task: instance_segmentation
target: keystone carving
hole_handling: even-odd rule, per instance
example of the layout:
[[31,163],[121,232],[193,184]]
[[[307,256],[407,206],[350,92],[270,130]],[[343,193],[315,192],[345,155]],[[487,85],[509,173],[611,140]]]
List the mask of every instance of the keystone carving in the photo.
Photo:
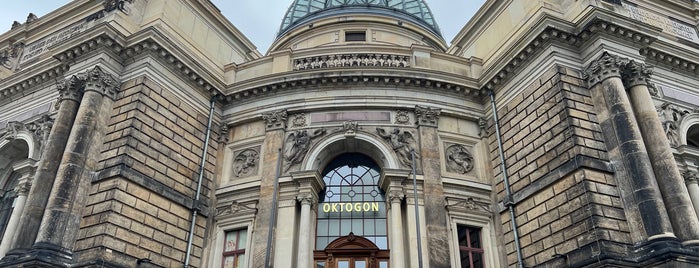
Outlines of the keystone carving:
[[642,63],[638,63],[632,60],[626,64],[622,74],[622,78],[624,83],[627,88],[633,87],[639,85],[644,85],[648,86],[650,83],[650,78],[652,74],[652,67],[646,65]]
[[259,158],[259,154],[257,150],[251,149],[245,149],[239,153],[235,156],[233,165],[234,171],[234,175],[237,177],[245,177],[257,174],[257,165]]
[[628,62],[628,60],[620,57],[616,55],[611,55],[605,51],[602,56],[598,59],[594,61],[584,70],[583,74],[583,78],[588,81],[590,87],[591,87],[603,81],[608,78],[613,77],[621,77],[621,71]]
[[441,112],[441,109],[427,107],[419,106],[415,106],[415,113],[418,121],[418,125],[427,126],[438,127],[438,122],[439,116]]
[[448,172],[454,172],[462,174],[465,174],[473,170],[473,157],[471,153],[467,149],[464,145],[454,144],[445,149],[447,163],[446,167]]
[[274,111],[262,114],[262,119],[266,121],[266,130],[269,131],[278,129],[282,129],[286,127],[287,115],[287,110],[276,110],[278,111]]
[[326,134],[326,129],[316,129],[310,135],[307,130],[299,130],[292,133],[286,138],[285,145],[284,159],[286,162],[286,167],[285,171],[287,171],[294,165],[301,163],[303,159],[309,150],[310,149],[312,140]]
[[689,112],[680,110],[678,107],[670,103],[663,103],[660,107],[656,108],[658,115],[663,127],[666,136],[671,146],[675,147],[680,145],[679,125],[681,121]]
[[[380,128],[376,128],[377,132],[379,136],[383,138],[389,142],[392,148],[396,153],[400,161],[403,165],[408,167],[412,167],[412,163],[411,152],[416,146],[417,142],[412,133],[408,131],[401,131],[400,129],[396,128],[390,132],[386,131],[387,130]],[[417,152],[414,157],[418,158]]]

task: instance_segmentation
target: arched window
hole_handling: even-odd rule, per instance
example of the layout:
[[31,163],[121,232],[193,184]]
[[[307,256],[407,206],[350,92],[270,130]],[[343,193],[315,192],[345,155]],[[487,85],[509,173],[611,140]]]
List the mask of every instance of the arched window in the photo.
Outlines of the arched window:
[[5,183],[0,191],[0,239],[5,235],[5,231],[7,228],[8,223],[14,207],[14,202],[17,195],[15,191],[20,175],[21,174],[16,173],[12,173],[9,178]]
[[699,147],[699,124],[696,124],[691,126],[687,132],[686,137],[687,141],[687,145],[697,147]]
[[338,157],[330,163],[323,173],[326,186],[325,190],[320,194],[320,199],[318,210],[316,249],[324,249],[329,243],[338,238],[347,235],[351,232],[355,235],[364,237],[374,243],[381,249],[388,249],[385,196],[378,184],[381,175],[378,166],[366,156],[359,154],[346,154]]

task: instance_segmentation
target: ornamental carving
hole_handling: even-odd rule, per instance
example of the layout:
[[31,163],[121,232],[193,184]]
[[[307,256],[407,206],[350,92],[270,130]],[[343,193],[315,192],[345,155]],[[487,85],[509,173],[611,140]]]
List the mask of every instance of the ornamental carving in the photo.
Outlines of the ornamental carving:
[[306,115],[302,113],[294,116],[292,120],[293,127],[303,127],[307,126],[307,124]]
[[34,141],[41,145],[45,140],[47,140],[53,125],[53,119],[47,115],[43,115],[39,120],[32,122],[26,123],[14,121],[8,122],[5,131],[4,138],[8,140],[16,139],[21,132],[27,132],[31,134]]
[[469,197],[465,199],[459,199],[447,198],[446,201],[448,205],[446,206],[448,210],[456,209],[458,210],[473,211],[477,211],[492,212],[489,205],[488,201],[479,200],[472,197]]
[[404,110],[400,110],[396,111],[395,119],[395,123],[398,124],[406,125],[410,123],[410,121],[409,112]]
[[233,167],[234,175],[237,177],[245,177],[255,175],[257,174],[257,164],[259,161],[259,152],[254,149],[245,149],[237,154],[234,159]]
[[252,212],[256,213],[257,212],[256,203],[252,203],[246,202],[244,202],[249,204],[243,204],[236,201],[233,201],[232,203],[226,206],[216,208],[216,216],[227,214],[235,215],[236,214],[246,212]]
[[402,191],[396,190],[392,191],[389,191],[386,195],[386,200],[387,200],[389,204],[394,203],[399,203],[405,198],[405,194]]
[[230,130],[227,124],[225,123],[223,124],[222,124],[220,128],[219,133],[218,141],[223,143],[227,143],[229,140],[229,134]]
[[20,183],[16,186],[15,191],[19,196],[27,196],[31,188],[32,184],[32,182],[30,181],[27,181]]
[[594,61],[584,70],[583,74],[583,78],[588,81],[590,87],[594,86],[595,84],[599,83],[608,78],[613,77],[621,77],[621,71],[624,66],[628,63],[628,60],[624,58],[604,52],[602,56],[598,59]]
[[683,172],[682,175],[684,179],[686,184],[694,184],[698,183],[699,179],[699,173],[695,172],[697,171],[692,171],[686,170],[688,171]]
[[105,0],[103,6],[104,4],[104,11],[109,12],[116,10],[122,11],[123,12],[127,14],[129,13],[129,9],[126,7],[126,3],[133,3],[133,0]]
[[446,163],[446,168],[448,172],[453,172],[463,174],[465,174],[473,170],[474,166],[474,160],[473,155],[469,152],[465,146],[457,144],[452,145],[447,147],[445,151]]
[[353,134],[357,131],[359,130],[358,122],[351,120],[343,122],[343,128],[346,134]]
[[[405,166],[412,167],[413,160],[412,162],[411,152],[416,148],[417,142],[413,134],[409,131],[401,131],[400,129],[396,128],[389,132],[382,128],[376,128],[378,135],[389,142],[392,148],[396,153],[400,162]],[[416,152],[415,154],[415,158],[419,158]]]
[[71,100],[76,102],[80,102],[83,94],[83,89],[84,81],[74,75],[68,79],[64,79],[57,82],[57,89],[59,92],[59,97],[56,103],[56,107],[57,109],[64,100]]
[[285,144],[284,158],[285,162],[285,171],[287,171],[293,166],[302,162],[305,156],[310,149],[312,140],[317,138],[327,133],[326,129],[317,129],[310,133],[309,134],[308,130],[299,130],[289,134],[286,139]]
[[278,110],[276,111],[269,112],[267,113],[263,113],[262,116],[263,120],[265,120],[266,124],[266,130],[269,131],[278,129],[282,129],[286,127],[287,115],[287,110]]
[[341,54],[339,55],[332,55],[318,56],[296,59],[294,61],[294,70],[302,70],[328,68],[355,67],[383,67],[406,68],[410,68],[410,56],[400,55],[378,54]]
[[317,204],[318,200],[316,197],[309,193],[304,193],[306,194],[299,194],[297,197],[297,201],[303,205],[312,205]]
[[99,66],[95,66],[94,68],[84,73],[78,74],[77,76],[79,79],[84,81],[84,90],[97,92],[113,100],[115,99],[119,89],[120,85],[114,77],[110,74],[103,71]]
[[644,85],[648,86],[650,83],[650,78],[652,74],[652,67],[646,65],[642,63],[636,62],[632,60],[626,64],[622,74],[622,78],[624,83],[627,88],[633,87],[639,85]]
[[490,134],[489,133],[487,127],[487,119],[483,118],[485,117],[480,117],[478,121],[479,131],[479,137],[483,138]]
[[418,121],[418,125],[427,126],[437,127],[438,123],[439,116],[441,112],[441,109],[419,106],[415,106],[415,113]]
[[18,67],[20,60],[20,56],[24,49],[24,42],[15,42],[5,49],[0,52],[0,66],[1,66],[11,71],[15,71]]
[[682,110],[673,104],[669,103],[665,103],[656,109],[665,133],[669,142],[672,147],[675,147],[680,145],[679,125],[681,121],[689,112]]

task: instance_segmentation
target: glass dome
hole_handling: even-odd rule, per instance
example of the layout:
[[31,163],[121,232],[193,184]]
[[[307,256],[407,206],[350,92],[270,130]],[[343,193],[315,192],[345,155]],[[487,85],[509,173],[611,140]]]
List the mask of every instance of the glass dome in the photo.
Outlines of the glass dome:
[[365,13],[386,15],[395,17],[399,19],[412,22],[423,27],[441,37],[441,33],[431,12],[424,0],[295,0],[289,8],[283,20],[278,33],[279,37],[298,26],[315,19],[329,16],[352,13]]

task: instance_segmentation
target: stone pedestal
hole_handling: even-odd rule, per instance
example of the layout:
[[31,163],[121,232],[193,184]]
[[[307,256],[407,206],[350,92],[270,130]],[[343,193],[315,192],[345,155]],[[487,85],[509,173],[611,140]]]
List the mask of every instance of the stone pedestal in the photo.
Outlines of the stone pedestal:
[[624,84],[628,89],[633,108],[654,172],[666,209],[671,221],[674,232],[684,244],[699,244],[699,220],[691,202],[690,197],[676,163],[668,140],[666,136],[648,89],[647,80],[650,79],[651,71],[642,64],[632,61],[626,64],[623,74]]

